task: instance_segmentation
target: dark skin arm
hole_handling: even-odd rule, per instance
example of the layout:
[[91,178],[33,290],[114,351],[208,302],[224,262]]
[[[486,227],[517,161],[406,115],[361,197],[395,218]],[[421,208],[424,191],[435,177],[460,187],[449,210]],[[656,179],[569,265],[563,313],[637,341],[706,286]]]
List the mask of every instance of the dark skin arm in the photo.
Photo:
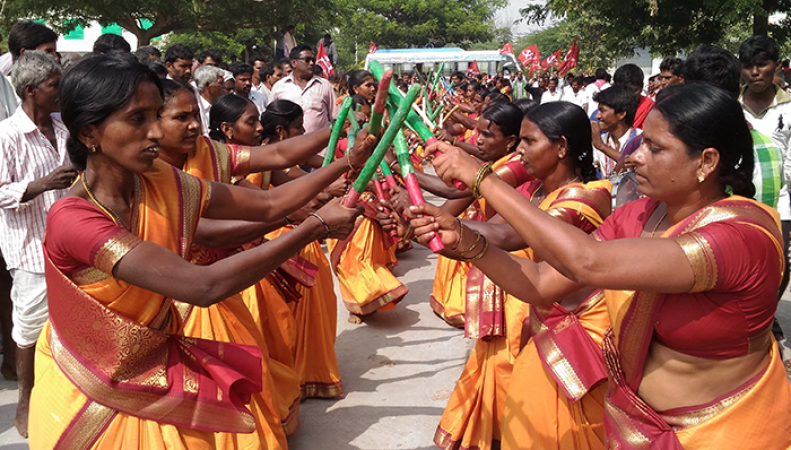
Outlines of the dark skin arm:
[[[261,280],[312,241],[327,235],[323,226],[317,218],[311,217],[294,230],[253,249],[239,253],[207,266],[193,265],[170,250],[149,242],[142,242],[124,256],[114,267],[113,275],[120,280],[189,304],[204,307],[217,303]],[[356,216],[362,213],[361,208],[349,209],[342,206],[339,198],[317,212],[332,229],[330,236],[336,238],[344,238],[353,230]],[[210,202],[206,212],[215,215],[225,212],[225,208],[210,206],[218,202]],[[228,219],[244,219],[245,214],[232,214]],[[218,185],[227,189],[242,189],[231,186]]]
[[62,166],[57,168],[49,174],[41,178],[35,180],[29,183],[21,199],[22,203],[32,200],[46,191],[64,189],[69,187],[77,176],[77,171],[70,166]]
[[260,147],[251,147],[250,152],[250,172],[253,173],[274,170],[285,169],[304,162],[308,160],[328,145],[331,129],[327,128]]

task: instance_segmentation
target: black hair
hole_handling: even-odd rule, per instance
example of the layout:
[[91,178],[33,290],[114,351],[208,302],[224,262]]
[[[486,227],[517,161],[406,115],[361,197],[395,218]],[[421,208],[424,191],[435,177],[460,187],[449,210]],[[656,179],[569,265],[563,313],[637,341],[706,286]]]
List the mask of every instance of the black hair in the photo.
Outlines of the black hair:
[[526,98],[514,101],[512,104],[517,107],[522,111],[523,116],[533,109],[539,106],[539,102],[532,99]]
[[364,106],[370,106],[370,102],[364,97],[361,95],[355,94],[351,96],[352,100],[352,110],[355,110],[357,105]]
[[723,90],[707,83],[696,83],[669,86],[660,91],[662,95],[658,96],[654,109],[660,113],[669,124],[671,134],[684,143],[690,156],[695,157],[708,148],[716,148],[720,153],[719,177],[724,189],[731,188],[734,194],[752,198],[755,194],[753,179],[754,162],[752,137],[739,102]]
[[510,99],[505,95],[501,93],[497,92],[493,92],[488,95],[489,103],[487,104],[493,105],[491,104],[506,103],[510,103]]
[[44,25],[31,21],[19,21],[11,29],[8,36],[8,46],[14,60],[19,57],[22,49],[29,50],[35,50],[38,46],[52,42],[57,42],[58,36],[54,31]]
[[286,30],[295,29],[295,25],[287,25]]
[[324,70],[322,66],[318,64],[315,64],[313,68],[313,75],[317,77],[323,76],[324,72]]
[[642,90],[644,83],[644,72],[636,65],[630,63],[617,68],[613,76],[614,84],[619,85],[625,85],[631,87],[634,91]]
[[253,71],[253,67],[249,64],[240,61],[236,61],[231,64],[228,70],[233,74],[234,78],[244,73],[248,73],[252,75]]
[[166,103],[182,90],[192,94],[194,91],[190,85],[180,80],[169,79],[162,80],[162,91],[163,99]]
[[571,83],[569,84],[577,82],[580,87],[583,87],[584,81],[583,77],[581,76],[577,76],[573,78],[572,77]]
[[89,153],[89,149],[78,139],[80,130],[87,126],[100,124],[129,101],[141,83],[152,82],[162,95],[162,84],[157,75],[128,53],[112,53],[84,58],[65,71],[59,86],[59,99],[63,121],[69,131],[66,147],[72,164],[77,170],[85,170]]
[[93,48],[93,53],[98,54],[103,54],[115,51],[126,52],[131,52],[131,46],[122,36],[111,33],[102,34],[94,43]]
[[462,80],[464,80],[466,77],[464,73],[460,71],[457,71],[452,73],[451,77],[456,77]]
[[609,107],[613,109],[615,113],[626,112],[624,120],[630,127],[633,125],[637,109],[639,105],[639,97],[632,88],[624,85],[617,84],[598,92],[593,95],[593,100],[598,103]]
[[225,122],[231,124],[236,123],[244,113],[251,102],[246,98],[232,94],[227,94],[218,98],[212,105],[209,114],[209,137],[216,141],[225,142],[225,137],[221,129],[221,124]]
[[331,35],[328,33],[327,33],[322,37],[325,39],[331,39]]
[[659,68],[660,72],[663,71],[667,71],[671,72],[674,76],[681,77],[685,75],[684,70],[684,61],[678,58],[672,57],[665,57],[661,62]]
[[593,154],[590,119],[582,108],[574,104],[564,101],[559,101],[542,104],[528,112],[524,119],[534,123],[550,141],[556,142],[562,138],[566,138],[568,151],[576,167],[580,169],[582,181],[586,183],[597,179],[596,170],[593,165]]
[[462,91],[466,91],[468,89],[469,85],[469,83],[465,81],[461,83],[456,87],[456,88]]
[[304,51],[308,50],[312,52],[312,48],[309,46],[304,44],[300,44],[290,51],[289,56],[289,63],[293,60],[298,59],[300,53]]
[[268,105],[266,110],[262,114],[260,120],[263,127],[262,136],[263,141],[267,141],[278,136],[276,130],[278,126],[285,128],[289,128],[294,122],[303,116],[303,109],[297,104],[288,100],[276,100]]
[[141,62],[147,59],[151,59],[151,56],[162,57],[161,51],[152,45],[146,45],[140,47],[136,50],[135,55]]
[[356,93],[355,87],[356,88],[362,85],[366,78],[370,77],[374,78],[370,72],[366,70],[353,70],[347,73],[347,87],[349,95],[355,95]]
[[598,68],[595,73],[595,78],[598,79],[606,79],[608,74],[606,70],[602,68]]
[[291,65],[290,59],[285,57],[280,59],[275,63],[282,69],[283,64],[284,65]]
[[583,83],[587,85],[589,85],[595,83],[597,79],[593,76],[588,76],[583,78]]
[[180,59],[187,60],[191,60],[194,58],[194,54],[192,50],[185,45],[180,43],[177,43],[172,45],[166,50],[164,59],[166,63],[168,62],[172,64]]
[[259,77],[262,81],[266,82],[265,81],[268,76],[273,76],[275,72],[275,63],[273,62],[269,62],[264,64],[259,70]]
[[780,58],[780,50],[777,41],[765,35],[756,35],[749,38],[740,45],[739,52],[739,61],[743,64],[748,64],[760,60],[778,61]]
[[513,152],[519,144],[520,129],[523,116],[522,110],[518,107],[510,103],[495,103],[487,106],[481,114],[481,117],[488,120],[499,128],[505,137],[514,136],[516,137],[514,144],[507,152]]
[[155,72],[160,78],[164,78],[163,75],[166,76],[168,73],[167,68],[163,62],[159,60],[155,59],[146,59],[141,62],[145,65],[151,70]]
[[222,57],[218,52],[210,50],[205,50],[198,54],[197,60],[202,65],[207,57],[211,57],[218,65],[222,65]]
[[503,78],[499,80],[502,83],[503,87],[511,87],[511,83],[509,79],[507,78]]
[[737,58],[730,52],[718,46],[702,45],[687,58],[685,65],[685,83],[706,82],[723,89],[737,99],[740,92],[741,66]]
[[263,56],[259,55],[254,55],[249,58],[248,62],[251,66],[255,66],[255,62],[260,61],[265,63],[266,65],[267,61]]

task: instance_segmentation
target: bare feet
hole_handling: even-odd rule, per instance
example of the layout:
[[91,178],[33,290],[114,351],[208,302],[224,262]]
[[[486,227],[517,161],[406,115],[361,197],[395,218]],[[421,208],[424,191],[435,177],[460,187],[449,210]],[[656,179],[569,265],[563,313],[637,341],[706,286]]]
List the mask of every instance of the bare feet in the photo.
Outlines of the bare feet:
[[22,348],[17,346],[16,351],[16,364],[18,379],[19,398],[15,417],[13,422],[20,435],[26,438],[28,437],[28,415],[31,393],[34,382],[34,369],[35,345]]
[[13,421],[13,425],[14,425],[21,436],[28,439],[28,415],[27,404],[24,408],[20,404],[17,409],[16,415]]
[[360,324],[364,321],[362,321],[362,317],[354,313],[349,312],[349,315],[348,322],[354,324]]

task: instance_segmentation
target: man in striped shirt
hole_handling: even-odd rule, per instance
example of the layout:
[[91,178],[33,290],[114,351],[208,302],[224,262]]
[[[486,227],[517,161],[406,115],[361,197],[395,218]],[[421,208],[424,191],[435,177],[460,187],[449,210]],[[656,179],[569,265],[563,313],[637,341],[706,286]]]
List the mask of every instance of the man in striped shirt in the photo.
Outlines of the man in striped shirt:
[[58,90],[62,69],[54,58],[42,51],[26,51],[16,62],[11,74],[12,83],[18,96],[23,99],[22,104],[10,118],[0,123],[0,248],[12,277],[13,326],[12,336],[18,347],[16,355],[19,384],[19,402],[14,423],[21,435],[27,436],[27,419],[30,394],[33,384],[33,366],[36,342],[48,315],[42,243],[48,209],[58,200],[66,195],[66,190],[76,178],[77,172],[69,165],[66,147],[68,132],[59,115]]

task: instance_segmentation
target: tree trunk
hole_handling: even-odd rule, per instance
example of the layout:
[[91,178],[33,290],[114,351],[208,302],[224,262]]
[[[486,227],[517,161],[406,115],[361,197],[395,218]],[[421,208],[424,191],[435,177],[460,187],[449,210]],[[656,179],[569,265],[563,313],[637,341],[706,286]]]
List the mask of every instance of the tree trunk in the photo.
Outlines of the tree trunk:
[[768,15],[766,12],[766,0],[758,2],[756,6],[760,8],[760,12],[756,12],[753,16],[753,35],[768,35]]

